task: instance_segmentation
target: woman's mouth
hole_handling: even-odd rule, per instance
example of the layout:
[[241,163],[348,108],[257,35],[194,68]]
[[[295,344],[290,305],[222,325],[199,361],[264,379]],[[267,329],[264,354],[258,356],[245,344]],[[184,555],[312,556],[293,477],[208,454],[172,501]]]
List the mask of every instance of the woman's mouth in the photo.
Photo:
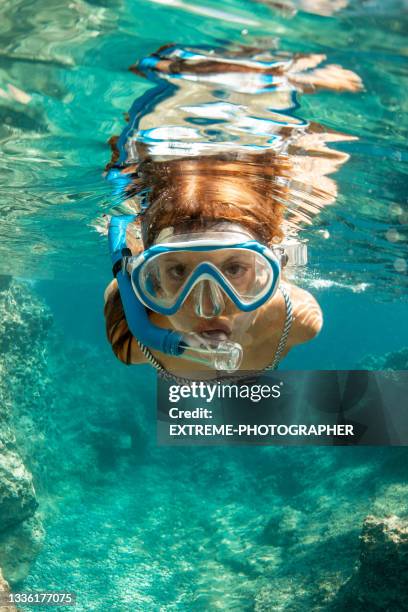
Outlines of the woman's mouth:
[[197,330],[197,333],[206,339],[211,340],[223,341],[228,339],[231,334],[231,330],[227,326],[223,324],[216,324],[218,325],[203,327]]

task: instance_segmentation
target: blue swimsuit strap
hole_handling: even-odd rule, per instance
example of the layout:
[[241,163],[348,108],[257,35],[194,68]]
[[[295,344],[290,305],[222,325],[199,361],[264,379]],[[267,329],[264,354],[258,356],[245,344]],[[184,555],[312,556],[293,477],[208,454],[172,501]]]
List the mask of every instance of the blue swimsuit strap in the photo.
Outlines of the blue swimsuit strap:
[[[284,287],[280,284],[279,288],[284,298],[286,309],[286,316],[283,331],[272,363],[259,371],[264,371],[275,370],[278,368],[281,358],[282,353],[286,346],[287,340],[293,320],[293,306],[289,295]],[[169,372],[151,352],[148,347],[141,343],[135,338],[142,352],[146,358],[157,371],[160,377],[167,380],[171,380],[181,384],[190,384],[192,380],[179,377]],[[210,379],[206,379],[206,382],[213,382],[215,381],[228,383],[240,380],[248,379],[251,374],[247,374],[228,377],[218,377]]]

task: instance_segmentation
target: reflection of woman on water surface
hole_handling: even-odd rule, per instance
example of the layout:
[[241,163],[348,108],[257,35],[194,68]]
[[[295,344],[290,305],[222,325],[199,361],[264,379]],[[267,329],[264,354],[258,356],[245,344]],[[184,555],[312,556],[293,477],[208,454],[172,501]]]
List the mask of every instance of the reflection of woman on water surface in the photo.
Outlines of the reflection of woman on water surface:
[[[112,216],[110,241],[116,277],[105,291],[105,314],[108,338],[117,357],[128,364],[150,362],[161,372],[190,378],[188,371],[207,379],[217,370],[260,370],[276,366],[291,348],[313,338],[322,327],[322,312],[312,295],[289,281],[286,272],[306,263],[306,245],[297,239],[297,229],[336,198],[336,183],[329,177],[348,157],[327,147],[326,143],[350,138],[339,133],[326,131],[317,124],[308,124],[296,116],[296,91],[312,91],[318,87],[356,92],[362,85],[355,74],[338,66],[317,67],[325,56],[294,56],[265,53],[247,47],[221,53],[167,46],[140,62],[133,70],[152,79],[157,86],[136,102],[130,113],[128,125],[119,139],[112,138],[113,157],[107,177],[123,187],[124,205],[129,216],[123,222]],[[177,332],[181,348],[177,353],[150,342],[147,327],[157,332]],[[133,309],[139,309],[140,317],[133,317]]]

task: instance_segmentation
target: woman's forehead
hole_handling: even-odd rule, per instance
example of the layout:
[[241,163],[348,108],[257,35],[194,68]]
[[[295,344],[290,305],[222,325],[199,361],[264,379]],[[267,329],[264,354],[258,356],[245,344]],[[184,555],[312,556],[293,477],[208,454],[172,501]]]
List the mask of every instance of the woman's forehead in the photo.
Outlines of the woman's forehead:
[[213,238],[219,240],[221,244],[224,239],[233,239],[235,234],[238,241],[241,239],[245,240],[254,239],[254,234],[241,224],[224,221],[219,222],[211,223],[207,227],[203,226],[187,228],[184,222],[181,226],[173,226],[162,229],[155,239],[154,244],[165,243],[172,243],[180,241],[187,241],[204,240],[207,238]]
[[158,262],[164,265],[175,263],[181,263],[192,266],[199,262],[208,261],[215,263],[225,262],[231,260],[243,260],[248,261],[251,257],[252,254],[247,251],[236,249],[229,249],[224,249],[211,251],[205,250],[207,251],[174,251],[158,257]]

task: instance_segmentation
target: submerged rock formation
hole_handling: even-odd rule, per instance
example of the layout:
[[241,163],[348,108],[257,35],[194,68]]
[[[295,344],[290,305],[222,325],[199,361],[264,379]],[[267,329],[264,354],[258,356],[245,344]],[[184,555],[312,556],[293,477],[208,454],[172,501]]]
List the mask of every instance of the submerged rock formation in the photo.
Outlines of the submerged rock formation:
[[2,612],[16,612],[16,607],[11,604],[6,606],[5,602],[10,591],[8,583],[5,580],[2,575],[1,568],[0,571],[0,608]]
[[29,440],[31,432],[24,427],[24,413],[28,413],[35,403],[34,398],[39,395],[43,378],[37,374],[44,368],[43,344],[50,325],[51,317],[44,305],[33,294],[29,287],[3,275],[0,279],[0,565],[8,580],[20,580],[28,571],[30,562],[38,552],[42,529],[38,519],[32,518],[38,505],[34,488],[32,475],[27,465],[23,446],[16,441],[16,435],[19,429]]
[[370,515],[365,519],[361,536],[361,549],[359,563],[353,575],[340,590],[333,606],[333,611],[348,610],[355,612],[362,612],[368,610],[372,612],[398,612],[408,610],[408,592],[407,588],[408,580],[408,520],[404,520],[395,515],[380,518]]
[[374,370],[408,370],[408,347],[404,347],[398,351],[390,352],[380,356],[376,355],[367,355],[367,357],[357,364],[357,367],[361,369]]
[[[49,309],[30,284],[0,275],[0,566],[6,579],[13,585],[27,577],[32,562],[40,551],[44,534],[40,518],[36,512],[39,497],[42,503],[41,517],[47,516],[49,499],[56,495],[58,499],[76,497],[86,488],[111,477],[129,464],[138,465],[148,452],[147,424],[145,416],[149,408],[139,397],[129,396],[129,379],[135,376],[113,360],[110,350],[106,346],[106,356],[94,347],[63,334],[53,326],[53,319]],[[155,411],[150,411],[153,428]],[[92,384],[89,374],[92,370]],[[149,438],[154,439],[154,431]]]
[[32,481],[32,477],[25,466],[12,441],[6,439],[5,431],[0,429],[0,533],[9,527],[13,526],[30,517],[38,506]]
[[31,564],[41,550],[45,535],[41,520],[36,514],[30,518],[0,533],[0,566],[8,581],[12,584],[18,583],[26,577],[29,572]]

